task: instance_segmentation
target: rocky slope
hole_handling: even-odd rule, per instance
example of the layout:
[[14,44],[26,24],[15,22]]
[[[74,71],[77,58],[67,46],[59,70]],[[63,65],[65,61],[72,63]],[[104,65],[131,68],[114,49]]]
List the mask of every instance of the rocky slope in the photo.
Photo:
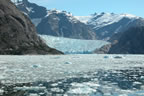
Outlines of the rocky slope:
[[29,18],[19,11],[13,3],[9,0],[0,0],[0,45],[1,43],[0,50],[0,54],[13,54],[17,55],[26,54],[61,54],[61,52],[54,49],[50,48],[38,37],[34,26],[29,19]]
[[94,53],[99,54],[107,54],[109,51],[111,47],[111,44],[106,44],[108,45],[105,45],[98,49],[94,50],[95,51],[92,53],[96,54]]
[[113,54],[144,54],[144,26],[142,27],[135,27],[131,28],[122,34],[121,35],[119,39],[118,38],[117,43],[113,44],[108,53]]
[[46,8],[37,5],[33,3],[31,3],[27,0],[22,0],[22,2],[16,3],[17,7],[26,14],[27,14],[35,25],[39,34],[49,35],[61,37],[75,38],[78,39],[96,39],[96,35],[92,29],[93,28],[91,28],[85,24],[76,19],[71,13],[64,11],[60,11],[55,9],[51,10],[46,10]]

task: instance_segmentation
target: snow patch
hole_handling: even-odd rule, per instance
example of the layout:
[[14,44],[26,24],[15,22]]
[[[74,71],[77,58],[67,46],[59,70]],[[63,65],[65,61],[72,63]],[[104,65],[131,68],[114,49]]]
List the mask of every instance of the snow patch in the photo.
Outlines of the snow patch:
[[65,14],[65,15],[68,19],[71,23],[72,22],[77,23],[79,20],[74,17],[72,13],[64,11],[62,11],[55,9],[51,9],[53,10],[48,10],[47,13],[48,14],[44,17],[48,17],[50,15],[55,13],[56,14]]
[[0,95],[3,95],[4,91],[3,89],[0,89]]
[[30,12],[31,12],[33,8],[31,7],[26,7],[27,11]]
[[88,22],[92,17],[93,16],[76,16],[74,17],[83,23],[87,24]]
[[39,26],[38,25],[41,21],[43,19],[39,18],[34,18],[36,19],[31,19],[31,20],[35,26]]

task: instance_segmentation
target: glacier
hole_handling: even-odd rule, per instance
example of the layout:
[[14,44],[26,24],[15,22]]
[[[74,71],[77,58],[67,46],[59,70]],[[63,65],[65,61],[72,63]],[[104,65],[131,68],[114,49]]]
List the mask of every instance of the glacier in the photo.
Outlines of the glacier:
[[58,49],[59,50],[65,53],[66,54],[89,54],[93,53],[93,51],[99,48],[100,48],[105,45],[109,44],[110,43],[105,41],[99,40],[87,40],[77,39],[73,39],[61,37],[57,37],[45,35],[39,35],[45,42],[46,44],[52,48]]

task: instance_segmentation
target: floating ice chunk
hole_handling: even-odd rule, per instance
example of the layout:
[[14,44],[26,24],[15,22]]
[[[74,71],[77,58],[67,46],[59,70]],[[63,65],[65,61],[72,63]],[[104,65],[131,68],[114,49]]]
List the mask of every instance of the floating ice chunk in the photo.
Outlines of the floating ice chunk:
[[5,64],[7,62],[3,61],[0,61],[0,64]]
[[44,85],[42,84],[37,85],[40,87]]
[[47,88],[45,87],[29,87],[23,86],[25,87],[15,87],[14,90],[21,90],[25,91],[32,90],[36,91],[45,90]]
[[144,96],[144,91],[143,90],[141,91],[136,92],[136,95],[139,96]]
[[60,59],[60,57],[54,57],[51,59]]
[[142,83],[140,82],[134,82],[134,85],[142,85]]
[[[121,96],[129,96],[131,95],[123,94],[118,95]],[[133,94],[133,96],[134,96],[134,95]]]
[[109,58],[109,56],[104,56],[104,58]]
[[51,91],[54,92],[63,92],[63,90],[58,88],[52,88]]
[[65,64],[72,64],[72,62],[65,62]]
[[32,93],[28,96],[38,96],[40,95]]
[[41,67],[41,65],[37,65],[36,64],[32,65],[33,68],[37,68]]
[[4,79],[5,78],[4,75],[1,74],[0,77],[0,79]]
[[55,83],[50,86],[58,86],[58,83]]
[[0,95],[3,95],[4,91],[5,90],[0,89]]
[[122,56],[114,56],[114,58],[118,59],[122,59],[124,57]]
[[84,84],[91,87],[99,87],[100,85],[92,82],[88,82]]
[[42,96],[46,93],[42,93],[42,92],[38,94],[41,96],[42,94]]
[[82,57],[76,56],[72,58],[79,59]]
[[82,95],[92,94],[90,93],[96,92],[96,90],[89,87],[83,87],[81,88],[75,88],[68,91],[68,94],[78,94],[76,95],[80,94],[78,95],[84,94]]
[[68,94],[72,94],[81,95],[81,94],[86,95],[90,94],[95,93],[97,88],[99,85],[100,84],[95,84],[91,82],[86,82],[88,83],[74,83],[70,84],[73,86],[71,88],[68,92]]
[[33,68],[38,68],[38,65],[33,65]]

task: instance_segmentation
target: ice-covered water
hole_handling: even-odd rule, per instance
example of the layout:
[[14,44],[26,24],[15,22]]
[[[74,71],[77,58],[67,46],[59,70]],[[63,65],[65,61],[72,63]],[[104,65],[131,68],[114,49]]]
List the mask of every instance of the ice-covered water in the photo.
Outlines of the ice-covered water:
[[106,54],[100,55],[95,54],[91,55],[53,55],[31,56],[25,55],[27,56],[0,56],[0,92],[0,96],[144,96],[144,56],[140,55],[104,55]]

